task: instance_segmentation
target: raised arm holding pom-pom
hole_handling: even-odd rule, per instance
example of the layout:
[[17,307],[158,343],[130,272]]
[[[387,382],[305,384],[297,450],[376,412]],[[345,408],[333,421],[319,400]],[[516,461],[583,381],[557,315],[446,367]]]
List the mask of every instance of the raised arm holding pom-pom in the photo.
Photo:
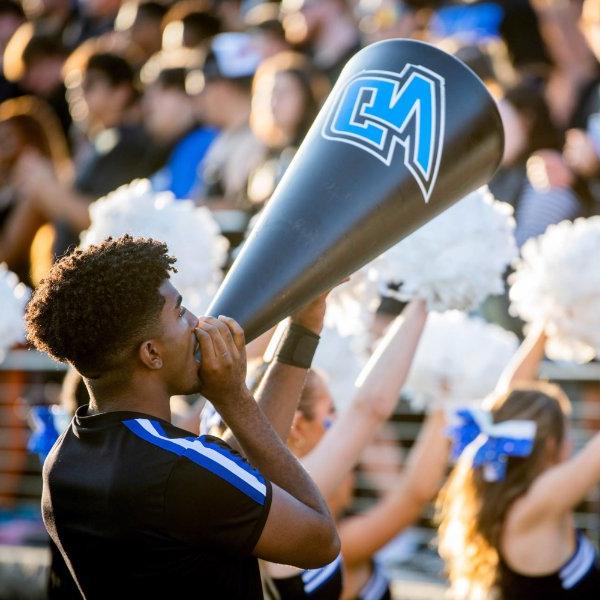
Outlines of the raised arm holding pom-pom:
[[[380,426],[392,416],[427,318],[425,302],[414,299],[390,327],[358,379],[358,389],[352,403],[328,426],[332,406],[328,390],[317,374],[311,374],[308,387],[303,396],[288,443],[302,459],[304,465],[324,496],[337,506],[340,499],[349,489],[346,484],[352,469]],[[372,509],[361,515],[339,522],[345,578],[342,597],[357,597],[361,591],[381,576],[372,562],[373,554],[418,517],[423,507],[436,492],[446,464],[447,444],[443,434],[444,418],[440,411],[428,417],[405,470],[392,490]],[[338,598],[342,592],[340,560],[318,573],[300,572],[293,568],[269,564],[268,570],[282,598],[300,598],[315,592],[317,583],[323,598]],[[383,594],[387,593],[387,582],[384,582]],[[333,583],[338,573],[337,586]]]
[[545,332],[545,328],[543,323],[539,323],[532,326],[527,336],[503,372],[499,379],[496,389],[497,392],[505,391],[515,384],[527,383],[535,381],[538,379],[539,366],[544,357],[545,346],[547,339]]

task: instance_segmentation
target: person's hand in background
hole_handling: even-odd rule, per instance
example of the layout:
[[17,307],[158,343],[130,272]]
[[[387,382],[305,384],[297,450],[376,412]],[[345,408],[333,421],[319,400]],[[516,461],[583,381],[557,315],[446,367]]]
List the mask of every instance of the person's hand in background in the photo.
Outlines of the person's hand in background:
[[600,174],[600,157],[592,139],[584,130],[578,129],[570,129],[566,134],[566,139],[564,149],[564,155],[566,163],[569,167],[579,175],[583,177],[591,177]]
[[50,162],[34,150],[27,150],[22,153],[16,162],[13,171],[13,180],[18,192],[23,196],[32,198],[43,210],[46,194],[58,184],[57,180]]
[[545,149],[537,152],[532,155],[527,162],[527,175],[531,184],[536,190],[543,191],[547,191],[552,188],[568,188],[572,186],[574,182],[574,177],[573,173],[567,165],[561,153],[555,150]]

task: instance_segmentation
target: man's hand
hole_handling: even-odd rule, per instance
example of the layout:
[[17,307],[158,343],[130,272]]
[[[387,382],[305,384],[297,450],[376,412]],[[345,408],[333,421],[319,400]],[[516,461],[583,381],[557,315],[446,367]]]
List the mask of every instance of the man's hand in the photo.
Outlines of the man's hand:
[[314,300],[291,315],[291,322],[302,326],[318,335],[321,333],[323,326],[326,307],[326,299],[329,292],[327,292],[319,296]]
[[201,382],[200,392],[218,408],[237,401],[243,395],[249,395],[245,382],[246,374],[246,361],[244,332],[237,322],[228,317],[221,316],[217,319],[213,317],[201,317],[195,330],[195,334],[199,343],[202,360],[199,370],[199,375]]

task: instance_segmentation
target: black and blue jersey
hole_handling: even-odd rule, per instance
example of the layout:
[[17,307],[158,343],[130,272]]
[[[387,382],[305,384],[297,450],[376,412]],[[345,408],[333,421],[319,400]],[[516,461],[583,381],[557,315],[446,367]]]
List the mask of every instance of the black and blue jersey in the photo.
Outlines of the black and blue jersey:
[[524,597],[530,600],[590,600],[600,597],[600,568],[597,551],[588,538],[578,530],[575,551],[569,560],[557,571],[544,575],[531,576],[518,573],[509,567],[505,561],[501,559],[499,565],[499,595],[504,600],[519,600]]
[[341,554],[329,564],[321,568],[305,570],[293,576],[282,578],[274,578],[273,581],[281,600],[302,600],[306,599],[319,600],[337,600],[341,597],[343,584],[343,563]]
[[172,598],[188,592],[199,598],[263,598],[258,565],[252,553],[265,524],[271,502],[271,484],[243,458],[218,438],[207,436],[196,437],[160,419],[139,413],[117,412],[89,415],[85,406],[78,410],[70,426],[57,442],[44,465],[43,512],[46,527],[65,560],[83,596],[88,599],[117,597],[146,598]]

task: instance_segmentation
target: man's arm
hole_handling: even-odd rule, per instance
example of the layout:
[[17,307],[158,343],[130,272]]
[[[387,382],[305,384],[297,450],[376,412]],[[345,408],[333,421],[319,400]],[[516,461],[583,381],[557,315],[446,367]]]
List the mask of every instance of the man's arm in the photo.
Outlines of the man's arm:
[[274,562],[280,562],[306,568],[322,566],[332,561],[339,552],[339,541],[333,520],[324,501],[313,482],[279,437],[246,387],[245,339],[242,329],[235,321],[226,317],[202,317],[196,331],[202,354],[200,373],[202,394],[212,402],[232,431],[247,457],[273,484],[272,502],[265,526],[254,551],[255,556]]
[[[290,429],[306,379],[307,369],[279,362],[275,357],[257,391],[256,396],[259,405],[267,418],[282,440],[286,442]],[[296,313],[291,318],[291,323],[298,325],[317,335],[322,331],[326,307],[327,292]]]

